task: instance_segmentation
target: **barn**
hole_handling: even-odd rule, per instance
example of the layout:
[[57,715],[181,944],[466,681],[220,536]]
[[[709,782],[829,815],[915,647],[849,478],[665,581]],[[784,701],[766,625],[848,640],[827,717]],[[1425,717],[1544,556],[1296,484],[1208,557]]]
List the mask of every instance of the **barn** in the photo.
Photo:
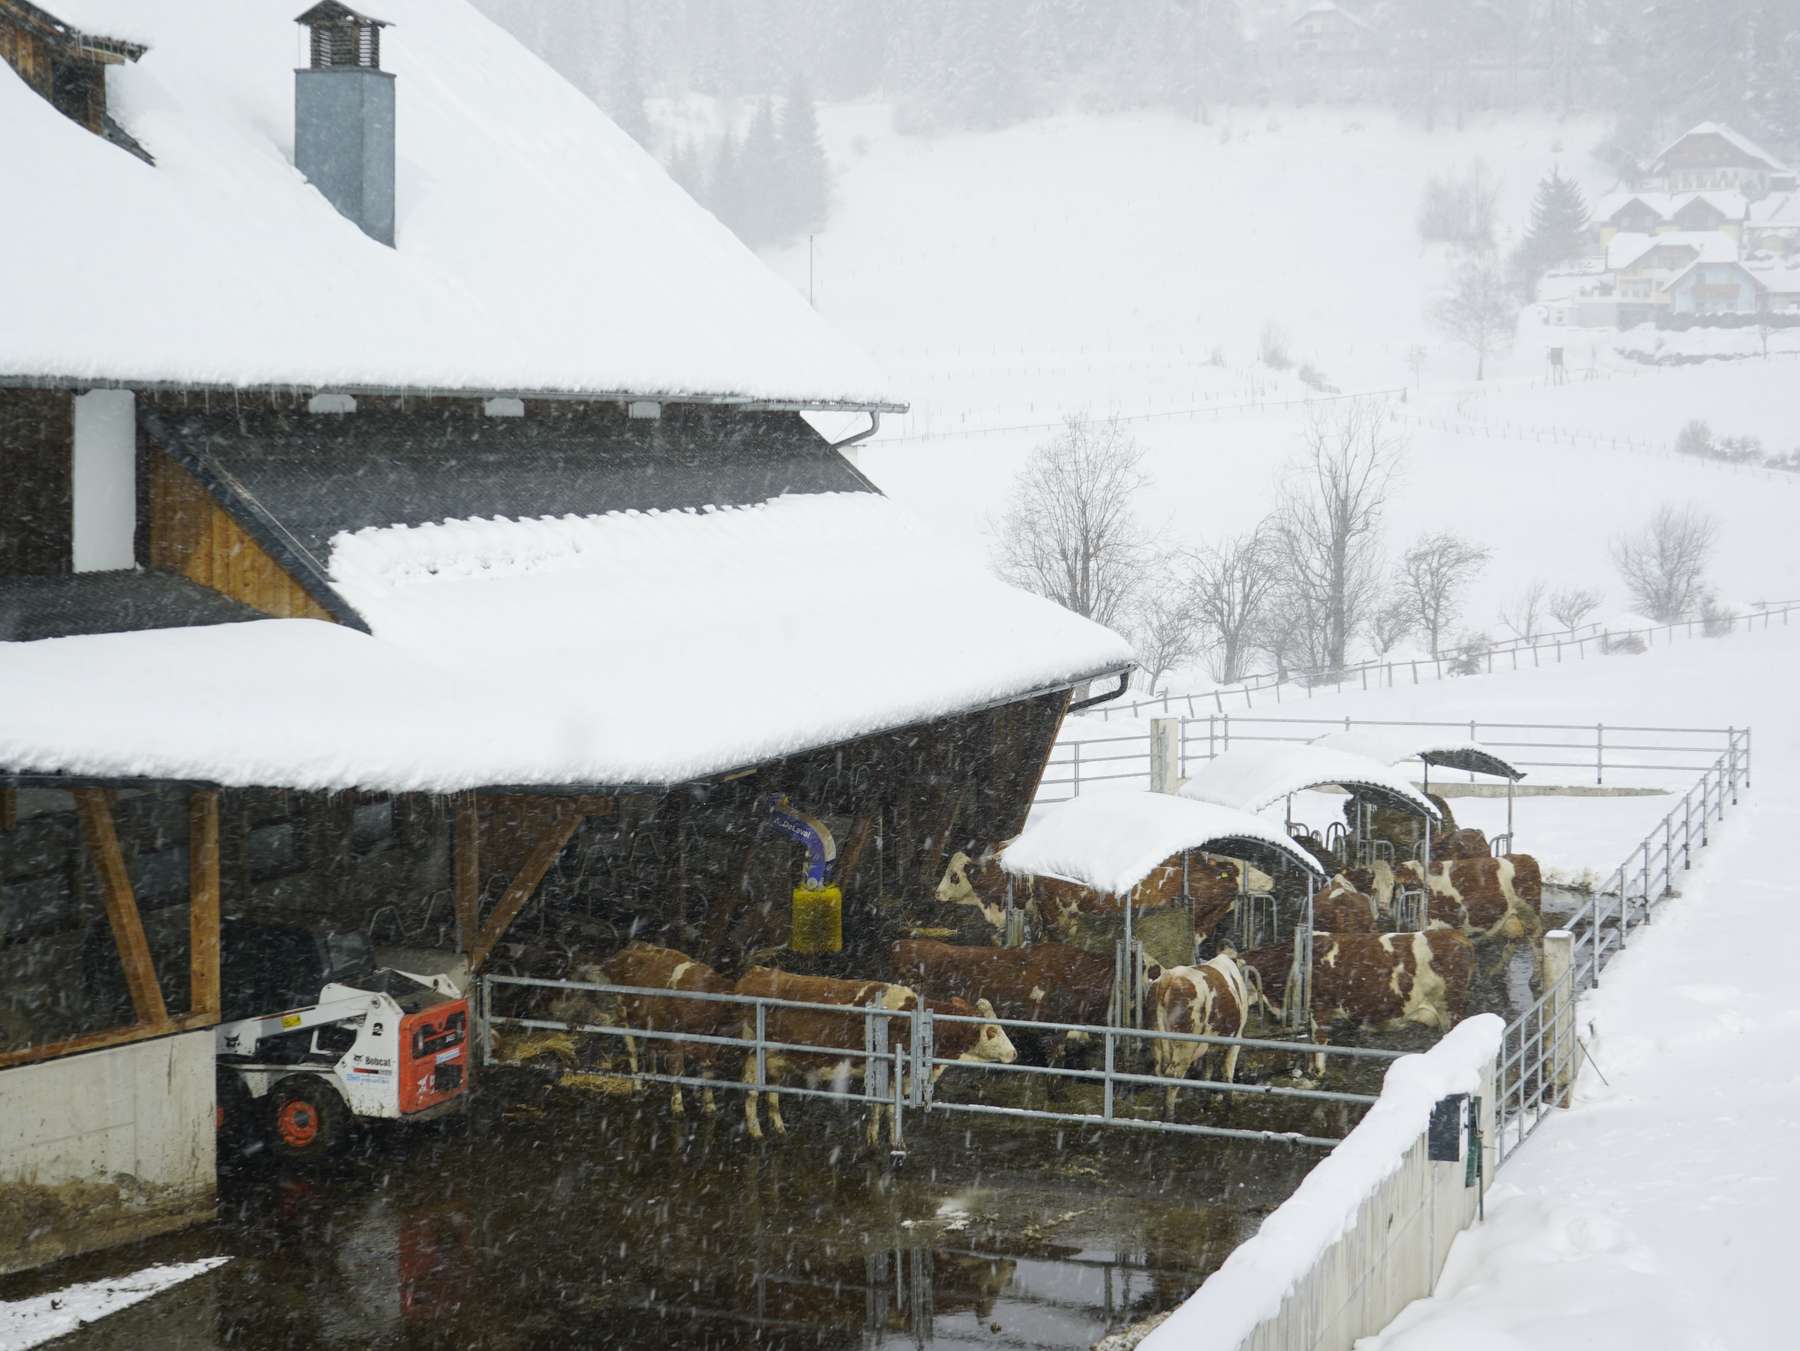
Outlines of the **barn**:
[[0,0],[0,180],[30,186],[33,210],[7,217],[6,254],[37,261],[12,275],[0,353],[0,1199],[40,1219],[0,1234],[0,1273],[210,1216],[221,921],[244,916],[363,936],[461,975],[504,962],[521,971],[638,933],[678,942],[727,969],[787,939],[807,851],[780,827],[798,815],[833,856],[849,950],[934,885],[955,840],[1017,832],[1063,716],[1122,685],[1129,647],[1113,633],[997,582],[883,497],[848,453],[899,402],[880,376],[587,101],[460,2],[391,0],[377,17],[336,5],[232,4]]

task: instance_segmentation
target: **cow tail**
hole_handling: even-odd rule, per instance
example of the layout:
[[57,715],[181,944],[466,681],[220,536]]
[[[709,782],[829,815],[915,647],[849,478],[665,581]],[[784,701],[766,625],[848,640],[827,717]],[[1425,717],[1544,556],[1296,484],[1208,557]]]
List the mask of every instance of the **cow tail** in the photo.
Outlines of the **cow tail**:
[[1270,1010],[1269,1002],[1266,997],[1260,972],[1256,967],[1248,963],[1243,963],[1240,968],[1242,972],[1245,984],[1252,996],[1251,1001],[1257,1009],[1259,1021],[1266,1025]]

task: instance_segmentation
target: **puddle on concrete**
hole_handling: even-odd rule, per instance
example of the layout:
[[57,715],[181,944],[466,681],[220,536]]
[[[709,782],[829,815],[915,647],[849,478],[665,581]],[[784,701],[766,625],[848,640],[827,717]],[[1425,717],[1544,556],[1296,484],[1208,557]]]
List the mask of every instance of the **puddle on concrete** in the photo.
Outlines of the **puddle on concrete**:
[[368,1137],[353,1155],[312,1176],[283,1174],[257,1159],[227,1173],[219,1224],[0,1283],[0,1299],[197,1255],[231,1254],[228,1266],[106,1320],[62,1343],[82,1348],[533,1347],[752,1346],[772,1348],[1079,1347],[1179,1302],[1299,1183],[1317,1151],[1115,1131],[1104,1136],[1036,1123],[945,1117],[910,1122],[912,1153],[898,1170],[861,1146],[857,1122],[831,1103],[790,1107],[788,1139],[750,1146],[725,1094],[719,1120],[672,1128],[659,1102],[548,1095],[531,1080],[494,1078],[465,1132],[395,1131]]

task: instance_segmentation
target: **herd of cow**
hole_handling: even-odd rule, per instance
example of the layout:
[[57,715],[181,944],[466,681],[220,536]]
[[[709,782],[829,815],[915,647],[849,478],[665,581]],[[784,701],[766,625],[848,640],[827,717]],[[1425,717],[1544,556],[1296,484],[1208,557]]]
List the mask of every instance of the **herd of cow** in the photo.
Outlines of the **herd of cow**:
[[[866,1025],[871,1007],[886,1013],[888,1046],[910,1049],[914,1010],[927,1007],[934,1015],[934,1081],[949,1062],[1058,1064],[1116,1014],[1114,956],[1073,944],[1084,918],[1118,910],[1122,900],[1059,878],[1004,876],[992,852],[981,858],[954,855],[936,892],[940,903],[975,909],[999,937],[1008,909],[1024,909],[1041,941],[1010,947],[911,938],[891,945],[889,980],[852,980],[753,966],[735,982],[687,954],[638,942],[576,975],[582,981],[667,994],[617,994],[600,1013],[566,1007],[551,1014],[560,1021],[599,1021],[661,1036],[624,1038],[633,1075],[658,1060],[674,1075],[714,1079],[728,1066],[745,1085],[758,1084],[756,1002],[765,1000],[762,1031],[764,1050],[760,1081],[771,1089],[796,1080],[843,1089],[867,1065]],[[1527,855],[1491,856],[1480,831],[1458,830],[1439,838],[1430,860],[1341,869],[1315,898],[1309,1020],[1315,1042],[1335,1023],[1380,1030],[1415,1024],[1445,1031],[1464,1015],[1481,954],[1524,942],[1540,953],[1542,885],[1538,865]],[[1253,1015],[1292,1026],[1300,960],[1293,939],[1240,951],[1219,940],[1243,897],[1277,889],[1276,880],[1240,859],[1195,854],[1169,860],[1134,890],[1132,905],[1188,904],[1209,960],[1166,966],[1144,958],[1135,975],[1144,1005],[1156,1076],[1177,1082],[1211,1056],[1227,1083],[1235,1078],[1240,1046],[1183,1037],[1242,1038]],[[1399,931],[1396,906],[1410,888],[1423,893],[1424,929]],[[757,1090],[745,1090],[749,1136],[762,1139]],[[764,1091],[771,1126],[784,1132],[778,1093]],[[1178,1089],[1169,1087],[1164,1111],[1174,1114]],[[879,1110],[867,1124],[872,1144],[879,1133]],[[683,1111],[682,1088],[675,1086],[672,1107]],[[702,1102],[713,1113],[711,1087]]]

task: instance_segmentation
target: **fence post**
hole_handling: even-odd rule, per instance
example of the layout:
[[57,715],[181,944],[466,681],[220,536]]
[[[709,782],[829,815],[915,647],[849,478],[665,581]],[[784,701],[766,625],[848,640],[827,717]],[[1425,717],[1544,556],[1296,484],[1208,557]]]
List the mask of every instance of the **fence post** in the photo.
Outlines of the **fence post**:
[[1180,784],[1181,721],[1177,719],[1165,717],[1151,719],[1149,755],[1150,790],[1154,793],[1171,794],[1178,792]]
[[1223,715],[1223,743],[1222,748],[1224,752],[1230,751],[1230,715],[1227,713]]
[[1604,757],[1603,724],[1596,723],[1596,785],[1604,785]]
[[1217,757],[1218,752],[1217,745],[1217,714],[1208,714],[1208,757],[1209,761]]
[[1728,753],[1730,757],[1730,778],[1733,806],[1738,806],[1737,779],[1738,781],[1736,730],[1734,726],[1728,726]]
[[1552,1062],[1550,1078],[1554,1088],[1553,1103],[1560,1107],[1568,1107],[1574,1076],[1574,1005],[1572,975],[1573,953],[1573,934],[1565,929],[1554,929],[1545,933],[1543,941],[1543,981],[1546,994],[1546,1017],[1551,1029],[1550,1041]]
[[1071,743],[1072,756],[1071,763],[1072,774],[1071,781],[1071,798],[1078,797],[1080,790],[1080,756],[1082,743],[1078,740]]

